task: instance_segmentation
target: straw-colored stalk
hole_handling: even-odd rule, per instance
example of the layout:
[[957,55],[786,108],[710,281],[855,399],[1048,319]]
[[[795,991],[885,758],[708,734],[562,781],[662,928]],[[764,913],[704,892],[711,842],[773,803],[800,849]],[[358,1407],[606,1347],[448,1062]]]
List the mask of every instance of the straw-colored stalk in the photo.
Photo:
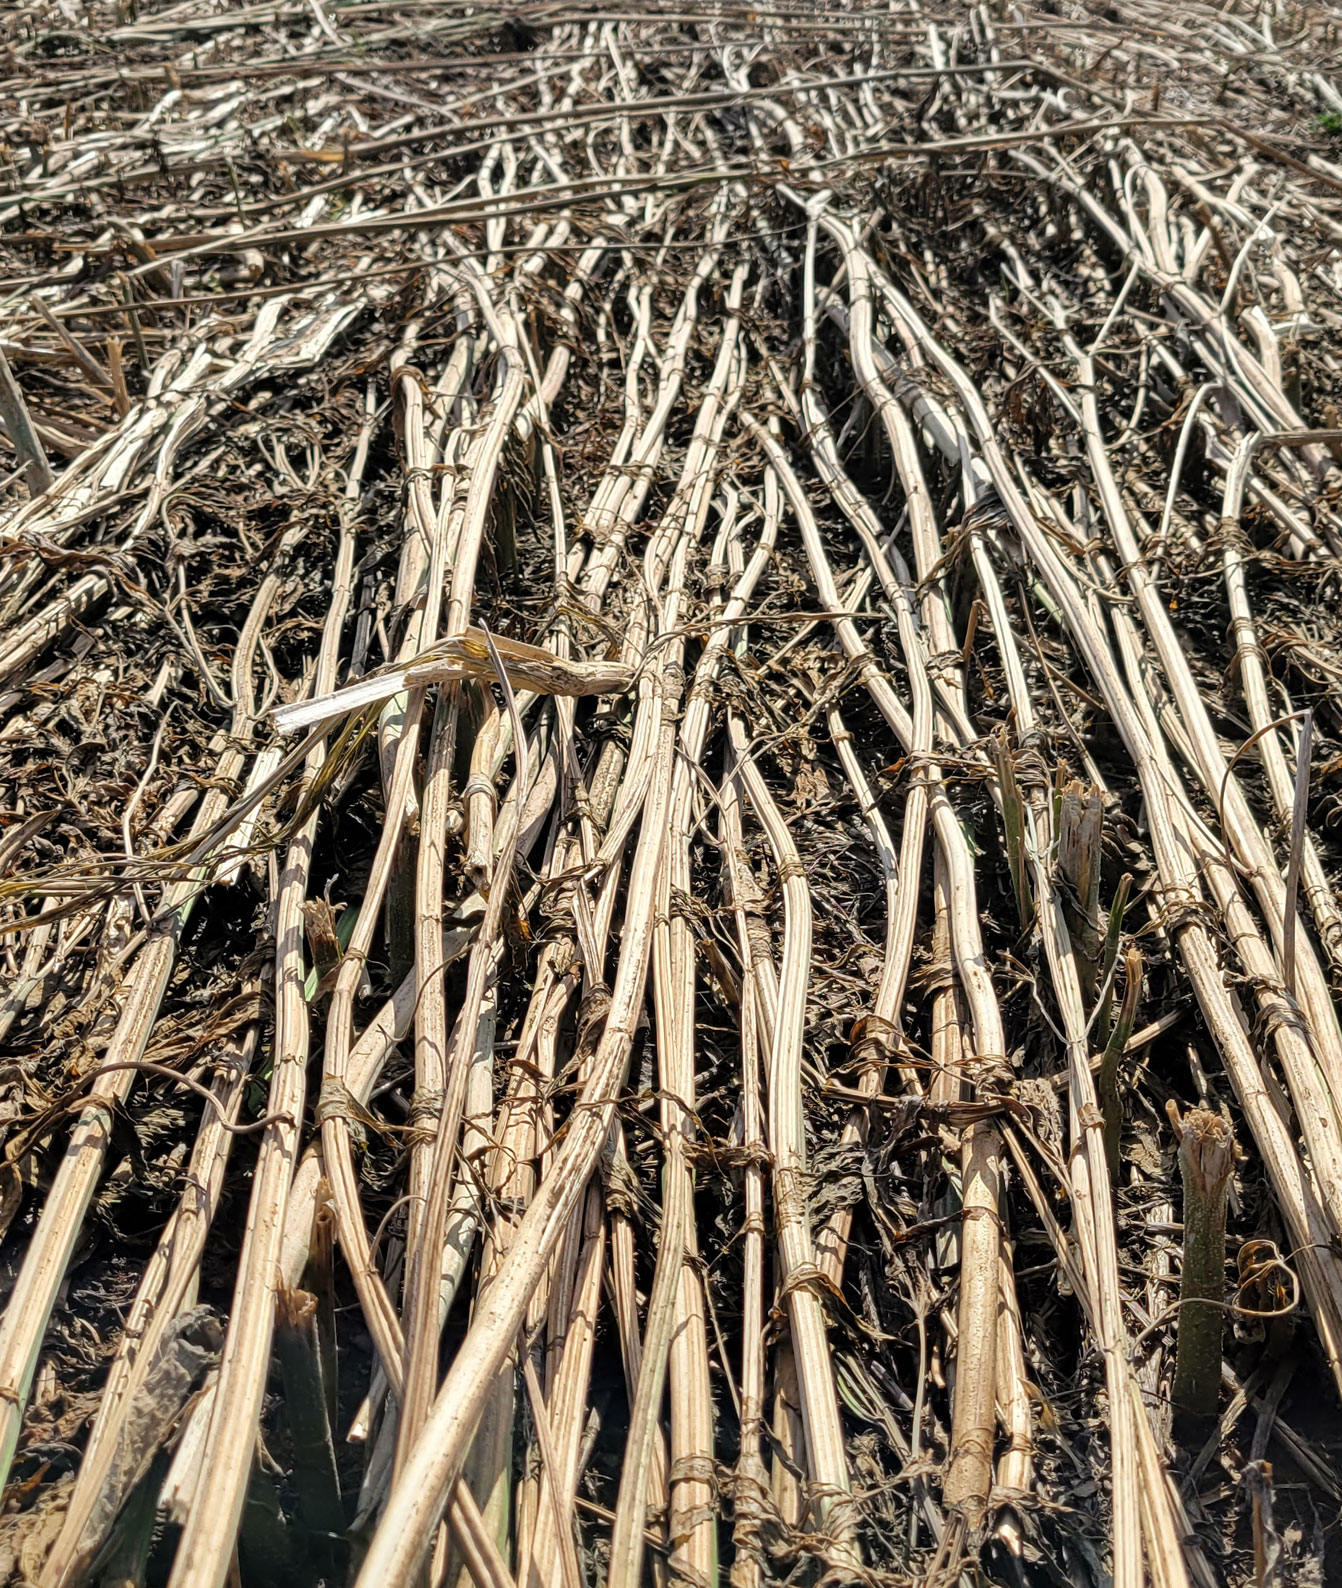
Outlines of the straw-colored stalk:
[[972,1534],[983,1522],[993,1478],[994,1437],[996,1428],[997,1352],[1001,1287],[1001,1140],[993,1126],[979,1123],[964,1132],[961,1150],[962,1216],[960,1230],[960,1282],[956,1335],[956,1363],[952,1442],[943,1482],[943,1502],[961,1513]]
[[[111,1110],[128,1095],[168,985],[180,936],[201,894],[204,873],[166,886],[148,941],[129,972],[118,1015],[96,1079],[49,1194],[0,1325],[0,1474],[8,1473],[42,1338],[105,1159],[110,1136]],[[240,777],[246,758],[236,744],[249,727],[254,706],[250,672],[264,616],[279,592],[279,579],[266,579],[254,599],[234,657],[232,682],[235,705],[232,736],[219,736],[215,746],[220,758],[213,787],[207,792],[191,828],[190,839],[204,842],[214,833],[229,804],[225,789]],[[205,1149],[206,1159],[215,1161],[215,1185],[224,1168],[214,1155],[227,1147],[227,1137],[215,1133],[216,1110],[210,1108],[205,1125],[213,1144]],[[350,477],[357,482],[366,456],[370,426],[364,426]],[[334,662],[334,633],[328,625],[325,648]],[[60,1545],[60,1564],[73,1538]],[[181,1271],[189,1284],[190,1267]]]
[[740,787],[760,820],[773,851],[784,898],[783,958],[778,977],[778,1004],[767,1068],[768,1134],[772,1155],[774,1216],[781,1262],[781,1287],[788,1315],[805,1433],[812,1503],[829,1539],[837,1567],[853,1570],[857,1561],[850,1479],[823,1311],[813,1278],[817,1264],[807,1205],[805,1136],[801,1092],[801,1065],[811,953],[812,905],[804,868],[786,824],[754,760],[744,722],[729,709],[727,722]]
[[[1087,1214],[1082,1243],[1099,1306],[1097,1318],[1115,1405],[1121,1409],[1112,1425],[1116,1518],[1116,1581],[1136,1585],[1140,1572],[1139,1473],[1127,1414],[1128,1402],[1112,1217],[1107,1195],[1108,1173],[1085,1040],[1085,1018],[1065,924],[1052,914],[1058,907],[1051,881],[1036,862],[1036,884],[1042,884],[1040,911],[1054,984],[1067,1027],[1074,1127],[1082,1132],[1087,1151],[1073,1157],[1074,1207]],[[898,329],[916,343],[951,382],[971,423],[988,472],[1019,533],[1026,539],[1052,590],[1079,631],[1083,626],[1080,604],[1051,544],[1039,531],[997,449],[991,424],[971,381],[931,335],[906,299],[882,276],[878,284]],[[867,383],[879,384],[870,348],[870,284],[879,275],[855,246],[847,229],[827,222],[845,251],[853,284],[851,333],[856,366]],[[1078,635],[1094,672],[1107,684],[1114,679],[1112,662],[1099,645],[1089,645],[1089,631]],[[1118,691],[1105,690],[1120,726],[1133,722],[1130,708],[1124,713]],[[945,438],[951,457],[964,457],[953,431],[947,435],[943,422],[937,444]],[[1035,856],[1045,853],[1042,832],[1034,840]],[[1009,638],[997,624],[999,642]],[[1165,1503],[1157,1494],[1151,1503]]]
[[[660,1116],[666,1157],[663,1175],[664,1210],[656,1274],[645,1325],[641,1374],[656,1370],[655,1356],[666,1351],[671,1404],[671,1508],[672,1568],[711,1583],[717,1573],[713,1470],[713,1413],[709,1370],[706,1304],[697,1263],[693,1176],[688,1157],[696,1135],[693,1010],[695,1006],[696,949],[689,923],[671,908],[672,891],[688,896],[691,886],[689,844],[693,771],[700,761],[709,723],[709,688],[728,640],[726,627],[720,627],[704,648],[688,697],[672,794],[670,825],[659,885],[659,918],[654,937],[653,978],[660,1076]],[[715,467],[722,431],[739,394],[744,370],[737,356],[738,314],[747,269],[736,270],[727,297],[727,312],[712,375],[706,385],[677,491],[644,560],[650,589],[657,589],[667,569],[660,623],[668,638],[665,657],[679,666],[684,644],[677,634],[687,556],[702,536],[715,483]],[[758,554],[734,596],[735,611],[742,608],[767,559]],[[657,1415],[660,1405],[636,1393],[635,1405]],[[630,1443],[646,1444],[646,1433],[631,1425]]]
[[[1276,818],[1288,831],[1292,820],[1295,779],[1278,737],[1283,699],[1279,681],[1274,681],[1278,704],[1273,704],[1262,650],[1248,594],[1244,563],[1244,537],[1241,521],[1246,483],[1255,456],[1267,441],[1281,438],[1250,436],[1241,441],[1226,473],[1221,516],[1222,562],[1236,646],[1240,685],[1254,732],[1254,748],[1263,765]],[[1301,847],[1301,881],[1321,938],[1335,964],[1342,956],[1342,919],[1313,836],[1306,830]]]
[[[966,1243],[963,1254],[970,1263],[986,1265],[986,1271],[962,1270],[962,1292],[977,1310],[966,1330],[962,1317],[960,1374],[965,1378],[966,1392],[958,1397],[951,1456],[963,1449],[970,1459],[960,1461],[956,1500],[968,1517],[981,1518],[990,1486],[997,1327],[998,1254],[988,1250],[986,1241],[976,1238]],[[1005,1061],[1000,1012],[984,960],[975,895],[973,863],[964,834],[940,784],[934,763],[927,772],[935,831],[951,872],[952,933],[956,968],[969,1000],[976,1041],[976,1064],[986,1076]],[[779,475],[798,521],[822,605],[833,611],[843,609],[816,522],[802,488],[776,441],[746,417]],[[834,627],[846,654],[861,665],[863,680],[877,707],[908,750],[918,749],[913,724],[851,620],[838,618]],[[988,1406],[987,1463],[973,1457],[984,1443],[981,1421],[984,1402]],[[971,1496],[967,1480],[971,1473],[979,1489]],[[911,631],[906,626],[905,639],[917,650]],[[977,1218],[971,1203],[967,1205],[967,1219]]]
[[119,1347],[108,1375],[60,1536],[44,1564],[40,1588],[58,1588],[87,1563],[78,1550],[85,1526],[103,1486],[128,1409],[149,1368],[162,1337],[180,1311],[190,1303],[197,1284],[198,1266],[218,1203],[234,1137],[228,1126],[235,1122],[259,1039],[259,1025],[251,1022],[236,1041],[231,1063],[220,1067],[212,1091],[223,1111],[208,1107],[194,1146],[186,1179],[187,1187],[147,1266],[127,1317]]
[[[183,1529],[170,1580],[172,1588],[222,1588],[245,1501],[270,1354],[287,1199],[296,1160],[299,1128],[306,1097],[310,1031],[303,952],[303,907],[319,811],[312,812],[291,842],[281,877],[275,933],[275,1028],[273,1065],[267,1111],[272,1120],[263,1135],[257,1161],[228,1334],[220,1364],[218,1387],[200,1466],[201,1483]],[[346,484],[330,608],[323,632],[314,688],[327,689],[334,680],[341,631],[351,595],[355,545],[355,509],[371,433],[371,417],[363,429]],[[307,766],[310,777],[319,772],[323,755],[319,744],[310,753]]]
[[636,1011],[643,995],[651,945],[652,915],[668,810],[679,681],[662,673],[649,673],[642,683],[641,711],[659,718],[658,740],[628,891],[621,952],[605,1029],[561,1147],[525,1215],[489,1289],[479,1297],[478,1307],[416,1442],[396,1479],[357,1580],[364,1588],[407,1579],[424,1556],[500,1367],[510,1350],[530,1298],[546,1269],[609,1132],[616,1096],[628,1062]]

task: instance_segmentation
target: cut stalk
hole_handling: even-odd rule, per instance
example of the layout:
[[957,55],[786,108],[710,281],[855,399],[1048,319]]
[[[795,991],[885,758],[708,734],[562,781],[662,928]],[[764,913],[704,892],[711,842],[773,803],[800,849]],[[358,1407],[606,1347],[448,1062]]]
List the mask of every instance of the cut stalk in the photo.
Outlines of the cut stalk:
[[1175,1372],[1171,1394],[1180,1438],[1199,1441],[1216,1415],[1222,1374],[1222,1342],[1225,1308],[1226,1213],[1229,1185],[1234,1159],[1234,1140],[1230,1127],[1219,1114],[1196,1108],[1180,1119],[1175,1104],[1170,1103],[1171,1117],[1179,1142],[1179,1160],[1183,1184],[1184,1244]]
[[314,1535],[315,1555],[330,1561],[333,1547],[345,1528],[318,1327],[318,1301],[310,1293],[282,1287],[278,1292],[275,1346],[284,1386],[285,1410],[293,1443],[293,1478],[298,1491],[299,1514],[305,1527]]

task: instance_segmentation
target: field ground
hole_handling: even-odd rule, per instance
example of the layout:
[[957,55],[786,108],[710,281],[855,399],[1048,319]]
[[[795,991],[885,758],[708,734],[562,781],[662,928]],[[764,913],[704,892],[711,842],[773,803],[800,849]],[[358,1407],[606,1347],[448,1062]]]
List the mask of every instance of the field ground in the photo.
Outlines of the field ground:
[[816,1584],[1250,1588],[1342,1582],[1342,899],[1342,8],[1281,0],[783,4],[275,0],[255,5],[19,0],[0,17],[0,716],[0,1582],[179,1588],[639,1588]]

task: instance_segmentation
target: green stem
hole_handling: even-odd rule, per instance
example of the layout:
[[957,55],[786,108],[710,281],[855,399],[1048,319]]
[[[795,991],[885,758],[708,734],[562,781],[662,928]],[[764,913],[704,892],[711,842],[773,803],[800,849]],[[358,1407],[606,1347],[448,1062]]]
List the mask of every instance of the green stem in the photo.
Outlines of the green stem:
[[1130,945],[1125,954],[1125,990],[1120,1010],[1101,1061],[1098,1079],[1098,1089],[1104,1120],[1105,1147],[1111,1178],[1118,1174],[1120,1166],[1120,1140],[1123,1114],[1119,1084],[1122,1059],[1135,1022],[1143,981],[1143,959],[1139,950]]
[[1101,1008],[1098,1016],[1097,1029],[1103,1031],[1108,1026],[1112,1001],[1113,982],[1112,973],[1117,957],[1121,936],[1123,919],[1126,911],[1132,883],[1132,876],[1126,872],[1121,878],[1109,913],[1100,969],[1100,985],[1103,990]]
[[299,1499],[299,1511],[303,1524],[314,1535],[315,1555],[329,1562],[332,1545],[343,1537],[346,1525],[323,1375],[317,1323],[318,1299],[306,1291],[281,1287],[277,1296],[275,1348],[285,1389],[285,1408],[292,1440],[293,1480]]
[[1033,907],[1026,865],[1023,809],[1011,755],[1003,739],[994,736],[990,741],[990,748],[996,767],[1002,798],[1002,806],[1008,862],[1022,931],[1028,931],[1033,920]]
[[335,1321],[336,1308],[334,1252],[335,1246],[335,1219],[329,1183],[324,1179],[318,1185],[308,1260],[301,1279],[301,1289],[314,1297],[316,1303],[315,1326],[322,1379],[328,1417],[333,1431],[338,1421],[338,1357]]

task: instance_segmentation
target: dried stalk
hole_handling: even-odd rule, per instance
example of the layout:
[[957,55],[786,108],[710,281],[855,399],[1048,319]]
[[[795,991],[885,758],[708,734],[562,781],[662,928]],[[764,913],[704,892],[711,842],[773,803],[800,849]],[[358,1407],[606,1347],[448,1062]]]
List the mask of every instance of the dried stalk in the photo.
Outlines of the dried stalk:
[[[170,1580],[174,1588],[222,1588],[244,1503],[274,1321],[278,1261],[282,1245],[286,1204],[304,1105],[310,1037],[308,1006],[303,994],[302,913],[318,815],[314,811],[290,844],[277,903],[275,979],[276,1017],[273,1067],[267,1113],[277,1121],[266,1128],[258,1159],[229,1332],[220,1365],[219,1383],[201,1465],[203,1487],[186,1520]],[[340,550],[333,582],[334,592],[315,683],[320,690],[333,682],[337,660],[336,648],[350,595],[355,543],[355,508],[372,429],[371,419],[365,426],[347,480]],[[321,747],[313,747],[307,765],[310,777],[321,771]]]
[[[669,716],[678,695],[675,680],[658,675],[645,681],[641,706],[662,718],[658,750],[633,865],[622,947],[606,1027],[580,1100],[580,1110],[561,1151],[519,1225],[512,1244],[461,1345],[402,1473],[398,1477],[360,1573],[361,1583],[379,1583],[412,1570],[427,1549],[430,1527],[442,1511],[492,1383],[523,1313],[608,1133],[615,1092],[628,1060],[635,1006],[643,991],[650,951],[654,879],[660,865],[668,801],[674,725]],[[641,1526],[635,1536],[641,1554]]]
[[[1341,719],[1331,583],[1342,544],[1328,250],[1340,239],[1326,15],[1220,11],[1197,28],[1140,0],[1020,24],[982,9],[509,15],[284,5],[248,20],[198,7],[88,22],[99,55],[71,55],[51,0],[36,0],[0,74],[11,288],[0,313],[12,465],[0,486],[0,758],[11,794],[0,814],[0,1033],[0,1228],[26,1247],[0,1331],[0,1432],[24,1462],[0,1544],[44,1588],[97,1572],[202,1585],[293,1572],[314,1516],[329,1580],[574,1588],[594,1562],[615,1585],[865,1574],[857,1553],[938,1578],[1078,1548],[1120,1588],[1214,1582],[1167,1462],[1170,1369],[1226,1300],[1220,1256],[1189,1305],[1172,1307],[1169,1169],[1142,1148],[1147,1091],[1229,1092],[1242,1117],[1249,1210],[1281,1221],[1282,1251],[1243,1241],[1240,1301],[1312,1335],[1342,1388],[1342,1038],[1328,976],[1342,955],[1325,790]],[[43,1450],[80,1434],[83,1326],[126,1198],[155,1222],[120,1332],[88,1314],[114,1354],[61,1528]],[[225,1260],[236,1289],[220,1370],[160,1398],[159,1364]],[[374,1346],[350,1438],[364,1459],[348,1574],[331,1393],[353,1329]],[[1072,1317],[1103,1376],[1101,1407],[1056,1376]],[[1259,1576],[1301,1554],[1254,1478]],[[139,1068],[211,1099],[179,1133]],[[236,1196],[233,1133],[257,1130],[249,1195]],[[1081,1485],[1034,1456],[1036,1408]],[[1201,1409],[1216,1412],[1220,1334],[1200,1356]],[[325,1022],[320,1091],[308,1095],[308,1023]],[[365,429],[345,499],[329,462],[354,436]],[[256,936],[277,967],[272,1043]],[[1228,1494],[1204,1491],[1199,1526],[1228,1521]],[[295,1415],[264,1393],[284,1358]],[[335,1307],[337,1249],[358,1304]]]
[[818,1272],[806,1201],[806,1154],[801,1093],[801,1067],[806,989],[811,951],[811,900],[802,863],[787,827],[752,757],[744,724],[736,713],[728,712],[728,729],[741,789],[754,808],[773,850],[785,901],[783,958],[778,977],[778,997],[767,1068],[768,1130],[773,1162],[774,1215],[782,1267],[781,1283],[789,1317],[812,1486],[811,1498],[819,1520],[831,1537],[836,1560],[852,1567],[856,1560],[849,1476],[823,1316],[814,1282]]

